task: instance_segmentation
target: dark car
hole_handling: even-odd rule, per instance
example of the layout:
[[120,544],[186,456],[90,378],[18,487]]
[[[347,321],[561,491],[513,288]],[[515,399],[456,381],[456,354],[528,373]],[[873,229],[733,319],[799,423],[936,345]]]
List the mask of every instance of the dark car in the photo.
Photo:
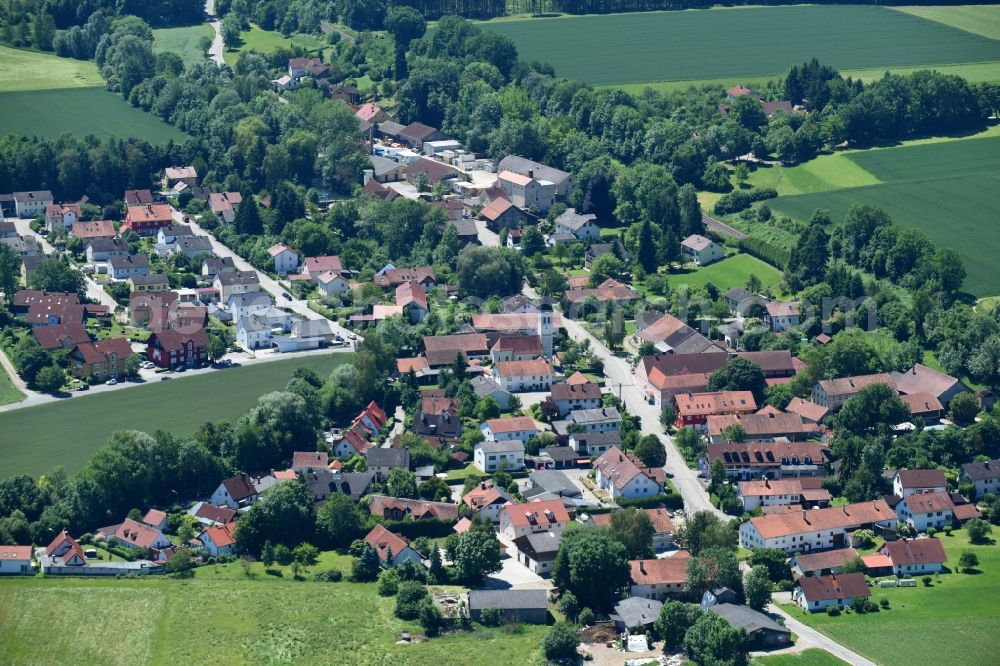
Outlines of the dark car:
[[169,376],[161,376],[160,379],[160,381],[165,381],[170,380],[173,378]]
[[76,388],[75,390],[79,392],[86,391],[90,390],[90,385],[88,384],[82,384],[82,385]]

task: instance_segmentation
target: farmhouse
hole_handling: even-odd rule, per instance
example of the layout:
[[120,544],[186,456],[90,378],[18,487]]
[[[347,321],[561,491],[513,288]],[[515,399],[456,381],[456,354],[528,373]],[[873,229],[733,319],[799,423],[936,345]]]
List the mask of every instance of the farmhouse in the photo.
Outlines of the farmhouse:
[[803,399],[796,396],[792,400],[785,408],[785,412],[799,415],[804,421],[818,424],[829,413],[828,409],[812,402]]
[[690,261],[700,266],[707,265],[724,257],[725,253],[724,249],[716,243],[705,237],[700,235],[692,235],[681,241],[681,249],[688,256]]
[[1000,459],[988,460],[990,461],[967,463],[960,466],[960,480],[973,483],[976,491],[976,497],[980,498],[987,493],[1000,493]]
[[794,302],[788,302],[772,301],[765,304],[764,322],[772,331],[777,333],[799,325],[801,317],[799,304]]
[[864,528],[893,532],[897,523],[897,516],[883,499],[870,502],[863,502],[833,507],[773,514],[753,518],[739,526],[739,544],[746,548],[774,548],[783,550],[789,553],[841,548],[849,545],[849,532]]
[[745,630],[747,637],[747,648],[752,649],[760,649],[781,648],[789,645],[791,641],[791,631],[766,615],[747,606],[728,603],[712,604],[708,610],[724,618],[732,627]]
[[765,476],[761,481],[743,481],[739,483],[739,496],[743,503],[744,511],[751,512],[758,506],[780,506],[801,505],[805,507],[820,507],[827,506],[831,500],[830,492],[819,485],[820,478],[795,478],[771,480]]
[[901,395],[929,394],[938,400],[942,406],[947,407],[953,397],[958,394],[970,390],[958,379],[918,363],[904,373],[892,372],[892,384]]
[[849,573],[839,575],[804,577],[799,579],[793,592],[792,599],[806,611],[813,612],[823,611],[829,606],[835,606],[841,608],[851,606],[856,598],[868,598],[871,594],[863,573]]
[[896,506],[896,512],[900,521],[906,523],[918,532],[923,532],[932,527],[939,530],[958,521],[978,517],[979,513],[974,505],[961,505],[957,508],[947,492],[929,492],[920,494],[913,494],[903,498]]
[[536,335],[501,335],[490,349],[490,357],[493,363],[516,361],[529,361],[542,356],[544,352],[540,337]]
[[26,191],[26,192],[13,192],[14,208],[16,216],[20,218],[31,218],[36,216],[45,211],[46,207],[54,203],[53,194],[49,191]]
[[661,601],[670,598],[684,600],[689,596],[684,587],[688,580],[686,566],[691,556],[688,551],[680,550],[671,556],[660,559],[642,559],[630,561],[630,596]]
[[588,381],[584,383],[574,384],[564,382],[553,384],[551,388],[551,399],[559,414],[564,416],[571,411],[582,409],[597,409],[602,403],[602,396],[600,388],[597,384]]
[[[637,329],[636,336],[639,340],[651,342],[659,352],[679,354],[688,353],[700,353],[712,349],[713,343],[708,338],[672,315],[649,312],[636,320]],[[662,372],[658,371],[657,377],[665,377]]]
[[892,387],[893,383],[891,376],[885,373],[850,377],[838,379],[821,380],[812,389],[812,402],[826,408],[831,412],[839,409],[847,400],[856,395],[864,388],[877,384],[883,384]]
[[780,438],[796,441],[822,436],[823,429],[816,424],[804,421],[798,414],[777,413],[770,411],[764,413],[725,415],[711,415],[706,417],[706,431],[711,442],[715,443],[723,440],[722,430],[731,425],[739,425],[743,427],[748,441],[762,441]]

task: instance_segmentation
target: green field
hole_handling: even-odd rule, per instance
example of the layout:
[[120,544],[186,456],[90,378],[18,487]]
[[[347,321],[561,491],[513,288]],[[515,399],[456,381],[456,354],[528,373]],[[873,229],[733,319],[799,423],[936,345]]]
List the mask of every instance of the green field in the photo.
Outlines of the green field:
[[823,650],[811,648],[798,653],[755,658],[751,662],[753,666],[846,666],[846,662]]
[[223,54],[225,62],[229,64],[234,64],[238,58],[240,52],[253,50],[259,53],[268,53],[280,47],[300,46],[312,50],[318,49],[326,45],[323,41],[316,37],[304,34],[295,34],[290,37],[284,37],[280,32],[264,30],[252,24],[250,29],[241,35],[242,43],[238,48],[231,50],[227,48]]
[[189,434],[206,422],[225,420],[232,422],[254,405],[258,397],[268,392],[283,389],[295,368],[302,366],[313,368],[322,375],[352,358],[349,354],[337,353],[274,361],[187,377],[176,375],[172,381],[154,381],[142,386],[90,395],[79,395],[67,400],[0,413],[0,457],[3,461],[2,477],[23,473],[36,475],[63,464],[70,473],[78,471],[115,430],[134,429],[150,432],[160,429],[179,434]]
[[524,626],[522,633],[485,629],[439,637],[419,644],[396,645],[402,631],[423,635],[418,623],[401,621],[393,616],[394,598],[379,597],[374,584],[297,582],[256,574],[250,580],[240,573],[240,577],[212,579],[82,580],[28,579],[0,581],[0,659],[7,664],[79,663],[108,665],[206,663],[223,665],[310,663],[361,666],[428,666],[480,664],[487,654],[492,664],[544,664],[540,654],[544,626]]
[[897,7],[893,9],[993,39],[1000,40],[1000,5],[961,5],[959,6],[919,6]]
[[[0,92],[54,89],[78,87],[104,86],[104,81],[100,76],[94,62],[63,58],[54,55],[0,46]],[[0,108],[6,108],[1,102]]]
[[[1000,207],[1000,136],[976,139],[932,142],[829,156],[825,165],[839,164],[834,170],[812,167],[799,171],[784,170],[785,175],[792,173],[783,192],[795,189],[813,193],[783,196],[768,202],[772,210],[806,221],[818,207],[830,210],[835,221],[841,220],[854,203],[870,203],[884,208],[896,223],[924,231],[937,243],[955,248],[963,257],[968,274],[964,289],[977,297],[1000,294],[1000,283],[995,268],[995,258],[1000,251],[1000,236],[993,227],[996,212]],[[863,172],[871,175],[872,183],[845,188],[845,179],[864,180]],[[822,191],[828,185],[842,188]],[[849,167],[842,160],[850,161],[855,166]],[[757,175],[756,184],[764,184]],[[810,173],[817,180],[809,181]],[[829,175],[832,180],[821,181]]]
[[4,368],[0,367],[0,405],[4,405],[22,401],[25,396],[13,383],[9,374]]
[[983,666],[996,663],[997,637],[1000,633],[1000,605],[996,601],[1000,592],[1000,545],[971,546],[963,529],[950,537],[940,536],[949,560],[947,566],[954,570],[961,551],[968,548],[975,551],[980,561],[979,574],[949,573],[936,576],[932,587],[873,589],[873,601],[883,597],[890,601],[890,610],[866,615],[846,614],[830,618],[824,613],[808,614],[793,606],[784,606],[786,611],[850,649],[884,666],[912,666],[916,664],[949,664],[953,666]]
[[746,254],[736,254],[708,266],[684,273],[670,273],[667,278],[671,288],[675,289],[682,285],[687,285],[692,289],[697,289],[703,287],[711,281],[722,293],[733,287],[744,287],[750,275],[756,275],[765,288],[779,282],[782,278],[780,271],[758,259]]
[[185,140],[186,134],[153,116],[129,105],[117,94],[98,87],[6,92],[0,93],[0,135],[12,134],[53,139],[64,133],[71,133],[81,137],[90,134],[100,137],[140,138],[153,143]]
[[184,60],[185,66],[205,61],[206,59],[199,42],[202,37],[212,37],[214,33],[213,29],[207,24],[175,28],[167,28],[154,30],[154,52],[158,53],[168,51],[174,52]]
[[651,81],[691,81],[772,76],[785,72],[790,65],[815,57],[825,64],[848,70],[961,64],[1000,61],[1000,42],[910,14],[872,6],[788,6],[642,13],[536,19],[486,23],[486,27],[513,39],[522,57],[552,63],[558,75],[595,84],[636,83]]

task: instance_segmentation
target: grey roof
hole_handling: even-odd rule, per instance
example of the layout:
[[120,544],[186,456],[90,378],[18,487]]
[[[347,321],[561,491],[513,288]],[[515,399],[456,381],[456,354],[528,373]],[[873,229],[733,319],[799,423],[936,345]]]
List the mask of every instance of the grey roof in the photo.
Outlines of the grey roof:
[[613,407],[606,408],[586,409],[574,410],[570,412],[568,418],[578,424],[583,424],[613,422],[620,422],[621,418],[617,409]]
[[532,484],[561,497],[577,497],[582,495],[582,491],[577,487],[567,475],[560,471],[556,470],[539,470],[531,473],[529,477]]
[[350,496],[352,500],[357,501],[370,487],[375,477],[375,472],[360,472],[338,473],[325,469],[311,469],[302,473],[301,477],[309,488],[317,502],[324,502],[331,493],[338,492]]
[[602,445],[615,446],[620,448],[622,443],[621,436],[618,431],[601,433],[572,433],[571,437],[574,441],[584,443],[588,446],[598,446]]
[[254,332],[271,331],[271,324],[264,318],[256,316],[241,317],[237,326],[249,332]]
[[578,231],[588,223],[596,220],[596,216],[592,214],[585,214],[587,215],[578,214],[574,208],[567,208],[555,221],[556,225],[566,227],[574,231]]
[[501,386],[488,377],[481,375],[470,380],[471,386],[478,397],[486,397],[498,392],[507,392]]
[[790,630],[778,624],[768,616],[745,606],[725,603],[711,606],[708,610],[721,616],[727,620],[730,625],[737,628],[742,628],[749,634],[762,630],[791,634]]
[[524,451],[524,444],[519,440],[510,440],[506,441],[486,441],[478,443],[477,446],[480,446],[485,453],[502,453]]
[[144,275],[134,275],[129,278],[136,286],[155,284],[161,284],[169,281],[167,276],[163,274],[157,274],[152,273]]
[[384,134],[395,136],[404,130],[407,127],[394,121],[386,121],[378,124],[379,131]]
[[180,237],[194,236],[195,233],[190,225],[180,224],[172,224],[161,228],[157,231],[158,235]]
[[961,465],[961,470],[964,475],[973,481],[977,481],[998,478],[1000,478],[1000,459],[990,461],[969,463]]
[[148,269],[149,265],[148,258],[144,255],[131,255],[127,256],[119,256],[111,257],[109,260],[110,265],[115,269],[122,268],[144,268]]
[[333,332],[329,321],[325,319],[317,320],[296,320],[293,324],[293,334],[299,338],[304,338],[330,336]]
[[523,157],[511,155],[502,159],[498,166],[498,170],[507,170],[527,176],[529,170],[533,172],[533,177],[542,180],[550,181],[558,185],[570,177],[569,173],[543,164]]
[[188,252],[197,252],[212,253],[212,246],[210,240],[204,236],[183,236],[176,239],[175,246],[179,251]]
[[13,192],[13,199],[18,202],[48,201],[53,201],[53,196],[51,191],[42,190],[42,191]]
[[120,238],[94,238],[89,241],[87,245],[91,248],[92,252],[107,252],[119,250],[128,250],[128,246],[127,242]]
[[266,293],[262,291],[249,292],[234,294],[228,299],[228,305],[240,308],[250,305],[258,304],[265,305],[263,304],[271,305],[271,297]]
[[369,468],[374,467],[383,467],[409,469],[410,463],[410,453],[409,449],[385,448],[378,447],[367,450],[364,454]]
[[396,169],[401,168],[403,165],[390,159],[374,155],[370,155],[369,158],[371,162],[373,171],[376,176],[382,176],[391,172]]
[[573,449],[567,446],[553,446],[541,450],[540,455],[546,455],[554,461],[565,461],[577,459],[578,455]]
[[232,257],[219,257],[214,256],[210,257],[206,257],[202,263],[210,269],[235,266]]
[[514,544],[518,549],[537,561],[543,561],[554,560],[560,544],[561,536],[551,532],[540,532],[521,536],[514,539]]
[[628,628],[643,627],[653,623],[659,616],[663,603],[656,600],[633,596],[618,602],[614,607],[614,615]]
[[221,273],[216,276],[222,286],[227,286],[241,284],[259,284],[259,277],[255,271],[234,271],[236,272]]
[[479,610],[492,607],[511,610],[518,609],[547,609],[547,593],[544,589],[510,590],[469,590],[469,609]]
[[734,287],[725,292],[724,298],[738,303],[753,296],[753,293],[741,287]]
[[0,238],[0,242],[4,243],[17,253],[34,252],[38,252],[39,245],[33,236],[16,236],[14,237]]
[[460,237],[478,236],[478,230],[474,220],[468,219],[463,219],[459,220],[449,220],[447,223],[455,228],[458,235]]

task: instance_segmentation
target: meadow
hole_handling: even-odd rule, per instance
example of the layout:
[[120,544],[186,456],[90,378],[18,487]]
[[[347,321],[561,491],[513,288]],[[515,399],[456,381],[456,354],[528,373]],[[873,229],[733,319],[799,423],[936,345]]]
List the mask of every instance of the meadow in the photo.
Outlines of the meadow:
[[352,358],[349,354],[337,353],[274,361],[212,372],[189,377],[177,376],[171,381],[153,381],[143,385],[91,395],[79,395],[62,401],[0,413],[0,458],[3,462],[3,476],[25,473],[37,476],[57,465],[64,465],[71,474],[82,468],[89,458],[116,430],[133,429],[151,432],[158,429],[181,435],[190,434],[205,422],[225,420],[233,422],[255,404],[260,395],[283,389],[296,367],[311,367],[323,376]]
[[[919,584],[916,588],[875,588],[871,599],[887,598],[891,609],[872,614],[859,615],[852,613],[833,618],[823,613],[809,614],[794,606],[783,606],[786,611],[850,649],[884,666],[911,666],[915,664],[950,664],[954,666],[983,666],[996,663],[996,638],[1000,629],[1000,606],[995,602],[1000,591],[1000,547],[994,545],[970,546],[965,530],[956,530],[952,536],[940,536],[947,555],[950,572],[935,576],[930,588]],[[974,550],[980,562],[976,573],[955,573],[959,556],[964,549]]]
[[812,648],[797,653],[753,658],[751,666],[846,666],[846,662],[823,650]]
[[0,405],[4,405],[10,403],[19,402],[24,399],[24,395],[14,384],[9,374],[4,368],[0,368]]
[[100,77],[95,62],[63,58],[54,55],[0,46],[0,92],[58,89],[77,87],[103,86],[105,81]]
[[779,270],[748,254],[737,254],[704,267],[687,272],[667,274],[668,282],[673,290],[684,284],[695,290],[712,282],[722,293],[733,287],[744,287],[750,275],[756,275],[765,288],[775,284],[783,278]]
[[202,37],[212,37],[214,33],[213,29],[207,23],[193,26],[158,29],[154,30],[154,40],[153,49],[156,54],[167,51],[174,52],[182,58],[186,66],[205,61],[206,57],[199,43]]
[[259,53],[269,53],[279,48],[287,48],[293,46],[299,46],[311,50],[320,49],[326,45],[323,41],[316,37],[304,34],[295,34],[290,37],[284,37],[280,32],[264,30],[252,24],[250,29],[241,35],[241,44],[235,49],[226,49],[223,54],[224,61],[229,64],[235,64],[241,52],[246,51],[255,51]]
[[[995,269],[995,258],[1000,251],[1000,234],[995,233],[991,212],[1000,209],[1000,136],[984,138],[923,143],[822,157],[804,169],[784,170],[778,198],[767,203],[774,211],[805,221],[819,208],[830,210],[835,223],[842,220],[853,203],[868,203],[880,206],[899,224],[926,232],[936,243],[952,247],[962,255],[968,275],[963,288],[977,297],[1000,294],[1000,286]],[[766,185],[766,176],[754,176],[753,184]]]
[[551,63],[559,76],[600,84],[627,84],[664,81],[734,80],[780,75],[792,64],[812,58],[844,70],[875,70],[887,68],[961,64],[1000,61],[1000,41],[915,15],[874,6],[784,6],[566,17],[490,22],[482,25],[514,40],[522,57]]
[[[357,666],[468,664],[482,663],[484,654],[497,664],[539,664],[544,626],[526,626],[519,632],[486,629],[446,635],[410,645],[396,645],[402,631],[422,635],[419,625],[393,617],[394,598],[379,597],[374,584],[295,582],[254,573],[252,578],[241,576],[212,579],[80,580],[39,579],[0,581],[0,654],[8,664],[75,662],[114,665],[191,663],[208,659],[213,665],[301,663],[346,664]],[[53,607],[66,610],[54,616]]]

